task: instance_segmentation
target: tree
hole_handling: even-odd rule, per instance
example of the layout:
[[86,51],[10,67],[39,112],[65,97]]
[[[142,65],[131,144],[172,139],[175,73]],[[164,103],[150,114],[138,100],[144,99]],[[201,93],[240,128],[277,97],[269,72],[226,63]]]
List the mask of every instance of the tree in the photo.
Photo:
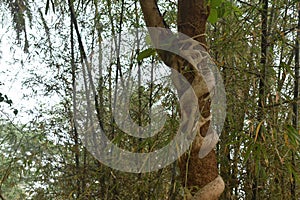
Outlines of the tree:
[[[193,199],[218,199],[224,189],[224,183],[222,179],[218,174],[216,155],[213,149],[205,158],[199,158],[199,153],[203,137],[205,137],[208,131],[210,120],[203,122],[200,117],[199,124],[202,124],[191,147],[190,153],[187,153],[180,158],[179,163],[183,186],[187,187],[188,193],[186,198],[190,199],[192,194]],[[178,31],[183,33],[190,37],[194,38],[206,47],[205,33],[207,20],[209,15],[209,7],[206,1],[202,0],[198,0],[196,1],[178,1],[178,10],[177,21]],[[164,52],[160,52],[159,55],[166,64],[175,69],[185,76],[191,85],[193,85],[195,90],[200,90],[197,96],[198,99],[199,109],[203,118],[209,118],[210,114],[210,101],[205,97],[210,96],[210,91],[209,86],[202,86],[203,77],[195,72],[188,62],[184,61],[177,57],[170,61],[170,55]],[[140,2],[147,27],[156,27],[169,28],[160,12],[155,0],[141,0]],[[182,70],[185,66],[189,66],[189,70]]]
[[[180,1],[166,0],[122,0],[58,1],[2,0],[0,4],[1,25],[3,29],[0,34],[1,66],[7,65],[7,70],[1,70],[0,101],[0,108],[9,109],[7,113],[1,113],[0,147],[0,199],[141,199],[154,200],[158,199],[181,200],[185,192],[186,199],[210,199],[199,195],[219,194],[212,190],[207,193],[205,188],[211,189],[211,183],[218,182],[218,168],[226,186],[219,199],[229,200],[295,199],[299,196],[300,177],[298,167],[300,163],[299,144],[299,63],[299,2],[286,0],[267,1],[263,0],[194,0]],[[128,44],[125,39],[128,30],[146,26],[152,26],[163,28],[160,36],[187,50],[195,44],[202,43],[204,50],[198,50],[205,55],[209,52],[222,75],[226,88],[227,116],[216,152],[212,152],[202,160],[197,153],[206,130],[211,121],[200,122],[202,127],[188,152],[181,157],[179,161],[156,171],[134,174],[116,170],[101,163],[84,147],[83,142],[74,126],[74,117],[77,113],[74,98],[80,71],[98,73],[99,77],[93,80],[94,89],[89,85],[89,91],[95,90],[97,103],[94,112],[110,140],[119,147],[132,152],[149,152],[167,145],[180,128],[180,110],[185,115],[189,108],[179,109],[178,98],[186,95],[174,77],[177,92],[162,84],[148,84],[143,78],[148,78],[163,68],[162,62],[179,72],[197,88],[199,104],[203,109],[202,116],[208,116],[212,104],[200,97],[208,96],[214,83],[199,84],[206,76],[198,75],[193,61],[162,50],[147,49],[148,45],[137,44],[144,35],[135,32],[133,42]],[[123,131],[114,120],[113,111],[116,82],[124,80],[137,70],[138,90],[131,95],[130,114],[138,125],[147,125],[151,121],[150,112],[153,105],[162,104],[167,111],[166,124],[156,136],[146,139],[134,138]],[[22,107],[15,103],[15,97],[5,91],[11,87],[16,94],[31,100],[38,99],[34,108]],[[175,32],[175,28],[193,39],[181,43]],[[28,92],[14,89],[16,79],[20,80]],[[128,55],[121,49],[127,45],[133,48]],[[24,114],[29,121],[25,124],[17,122]],[[194,126],[198,121],[189,120],[189,127]],[[49,106],[49,102],[59,99],[55,106]],[[111,38],[108,44],[104,42],[106,38]],[[145,22],[141,16],[143,11]]]

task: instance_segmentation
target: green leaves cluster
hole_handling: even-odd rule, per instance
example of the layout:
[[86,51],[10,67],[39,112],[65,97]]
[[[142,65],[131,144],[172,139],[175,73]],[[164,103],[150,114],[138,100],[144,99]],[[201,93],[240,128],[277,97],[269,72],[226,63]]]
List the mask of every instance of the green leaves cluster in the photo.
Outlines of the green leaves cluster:
[[208,21],[213,24],[217,22],[220,18],[228,16],[232,11],[236,11],[237,9],[230,1],[224,0],[209,0],[208,4],[210,8],[210,14],[208,18]]

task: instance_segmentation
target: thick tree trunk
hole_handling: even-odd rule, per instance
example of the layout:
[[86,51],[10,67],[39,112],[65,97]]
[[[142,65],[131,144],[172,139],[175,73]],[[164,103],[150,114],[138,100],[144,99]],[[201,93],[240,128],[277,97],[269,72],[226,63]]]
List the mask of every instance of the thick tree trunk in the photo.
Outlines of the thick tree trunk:
[[[201,74],[193,68],[192,64],[183,59],[178,56],[174,56],[167,52],[158,51],[159,55],[165,64],[181,73],[189,82],[192,85],[198,99],[199,110],[201,114],[201,118],[198,124],[202,124],[198,128],[196,137],[189,151],[182,156],[178,161],[183,185],[186,190],[186,199],[201,200],[217,200],[223,191],[224,189],[224,183],[222,179],[218,174],[216,155],[214,150],[210,151],[203,159],[199,158],[199,153],[203,140],[207,133],[209,128],[211,115],[210,110],[211,107],[210,92],[214,85],[206,82],[206,85],[204,82],[203,76],[211,76],[211,74]],[[205,33],[206,27],[206,23],[209,13],[209,9],[206,5],[205,0],[178,0],[178,31],[196,40],[206,48]],[[147,27],[155,27],[168,28],[159,10],[155,0],[140,0],[141,6]],[[193,43],[185,46],[187,50],[192,49]],[[198,65],[205,63],[208,58],[204,58]],[[188,68],[188,70],[181,69],[183,68]],[[169,33],[161,33],[166,35]]]
[[[206,29],[206,23],[209,13],[209,9],[205,4],[205,0],[178,0],[178,31],[185,34],[190,37],[201,36],[194,38],[206,47],[205,33]],[[218,175],[216,156],[215,152],[211,151],[207,156],[202,159],[199,158],[198,153],[187,155],[189,154],[184,155],[181,159],[179,163],[182,178],[186,183],[188,188],[197,187],[201,188],[203,187],[215,179]],[[205,97],[201,96],[198,101],[202,116],[206,118],[210,115],[210,101],[204,101]],[[201,128],[200,132],[202,136],[205,136],[208,130],[210,120]],[[193,144],[192,148],[196,146]],[[192,193],[195,191],[191,191]]]

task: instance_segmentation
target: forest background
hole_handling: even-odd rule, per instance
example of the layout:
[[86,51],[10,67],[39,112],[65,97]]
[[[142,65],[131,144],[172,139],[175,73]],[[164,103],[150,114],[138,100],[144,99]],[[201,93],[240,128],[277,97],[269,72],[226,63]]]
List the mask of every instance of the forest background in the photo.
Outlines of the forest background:
[[[146,78],[155,72],[162,73],[157,67],[162,65],[158,55],[146,46],[136,46],[132,54],[122,53],[122,46],[128,46],[132,44],[122,38],[128,30],[146,27],[139,2],[134,0],[94,0],[82,1],[49,0],[41,2],[30,0],[5,0],[0,2],[1,16],[0,43],[1,47],[0,58],[1,65],[0,96],[1,119],[0,134],[0,198],[5,199],[174,199],[183,199],[184,189],[179,178],[179,170],[176,162],[156,171],[136,174],[119,171],[106,166],[93,157],[84,146],[74,128],[74,89],[77,73],[87,67],[82,61],[84,56],[98,74],[96,88],[99,99],[103,125],[110,139],[119,146],[128,150],[157,149],[169,143],[178,127],[180,115],[176,93],[161,83],[147,85]],[[207,25],[206,36],[209,52],[220,72],[225,85],[227,104],[225,125],[216,148],[219,172],[225,183],[225,189],[220,199],[298,199],[300,191],[299,164],[300,160],[299,147],[300,137],[299,127],[299,55],[300,23],[299,2],[295,0],[257,0],[253,1],[229,0],[209,0],[210,14]],[[121,131],[112,119],[112,109],[114,102],[114,87],[121,76],[127,77],[136,74],[140,88],[132,96],[130,107],[131,117],[141,125],[147,125],[149,121],[149,111],[154,104],[161,104],[168,113],[164,127],[155,138],[142,141],[128,136]],[[162,1],[156,1],[166,22],[173,31],[177,29],[177,2],[169,0]],[[71,21],[70,5],[74,8],[78,28]],[[100,65],[106,58],[108,65]]]

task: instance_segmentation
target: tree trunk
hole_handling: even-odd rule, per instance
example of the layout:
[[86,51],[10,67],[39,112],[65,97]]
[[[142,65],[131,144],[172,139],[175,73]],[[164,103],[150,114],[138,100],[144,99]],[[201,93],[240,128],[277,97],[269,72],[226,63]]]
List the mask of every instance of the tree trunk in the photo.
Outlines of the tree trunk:
[[[198,128],[196,137],[189,151],[182,156],[178,161],[181,174],[182,183],[185,188],[186,194],[186,199],[201,200],[199,199],[212,200],[217,200],[223,191],[224,189],[224,183],[222,179],[218,174],[216,155],[214,150],[210,151],[204,158],[200,159],[199,154],[203,139],[207,134],[210,123],[210,119],[211,115],[210,110],[210,106],[211,102],[209,97],[211,89],[210,84],[206,82],[205,84],[202,76],[210,76],[210,74],[203,74],[197,73],[197,70],[193,69],[192,64],[183,59],[178,56],[174,56],[167,52],[158,51],[159,55],[165,64],[181,73],[189,82],[192,85],[198,99],[198,103],[201,116],[198,124],[202,124]],[[206,5],[205,0],[178,0],[178,31],[196,40],[206,48],[205,33],[207,19],[209,15],[209,9]],[[159,10],[155,0],[140,0],[141,6],[147,27],[155,27],[168,28]],[[188,70],[182,70],[183,66],[188,67]],[[192,44],[187,47],[187,49],[192,48],[193,41]],[[197,64],[201,65],[203,62]],[[204,64],[206,61],[204,58]]]
[[[259,123],[260,123],[265,120],[265,111],[267,92],[268,91],[267,86],[268,88],[267,79],[267,63],[268,45],[269,47],[268,40],[268,0],[263,0],[262,2],[261,17],[261,26],[262,30],[261,41],[261,57],[260,62],[261,66],[259,84],[259,95],[258,104],[259,110],[257,118],[258,122]],[[261,174],[260,169],[258,169],[254,163],[257,160],[253,159],[253,164],[255,167],[254,171],[259,170],[257,174],[254,177],[252,188],[253,191],[252,200],[256,200],[261,199],[259,191]],[[258,141],[262,140],[261,139],[262,132],[262,128],[259,129],[259,134]]]
[[[185,154],[180,160],[179,165],[181,173],[182,180],[186,182],[188,188],[197,187],[202,188],[210,182],[214,180],[218,175],[216,155],[213,149],[206,157],[202,159],[199,158],[198,153],[189,155]],[[205,0],[178,0],[178,31],[191,37],[199,35],[201,36],[194,39],[198,41],[206,47],[205,33],[206,29],[206,23],[209,13],[209,9],[205,4]],[[207,118],[210,114],[210,101],[204,101],[205,97],[201,96],[199,99],[199,109],[201,109],[203,117]],[[202,136],[205,136],[208,130],[209,124],[209,120],[202,128],[200,132]],[[198,145],[193,145],[192,148],[193,148]],[[185,176],[187,171],[187,177]],[[194,191],[191,191],[193,195]]]

